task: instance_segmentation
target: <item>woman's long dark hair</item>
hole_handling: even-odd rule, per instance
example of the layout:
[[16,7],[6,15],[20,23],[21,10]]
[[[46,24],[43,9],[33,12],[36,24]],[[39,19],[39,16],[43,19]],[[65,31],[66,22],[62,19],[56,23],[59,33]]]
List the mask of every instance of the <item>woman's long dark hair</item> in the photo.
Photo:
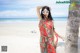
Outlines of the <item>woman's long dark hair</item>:
[[47,9],[49,11],[48,18],[49,20],[53,20],[52,16],[51,15],[50,8],[48,6],[44,6],[41,11],[41,16],[43,20],[45,18],[43,13],[42,13],[44,9]]

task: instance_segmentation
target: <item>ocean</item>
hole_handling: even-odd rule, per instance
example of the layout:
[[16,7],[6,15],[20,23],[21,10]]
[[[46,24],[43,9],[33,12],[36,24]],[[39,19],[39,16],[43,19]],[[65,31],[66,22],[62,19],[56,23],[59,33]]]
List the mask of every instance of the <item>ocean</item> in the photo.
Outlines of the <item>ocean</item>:
[[[0,21],[5,21],[9,20],[13,21],[17,20],[28,21],[38,21],[38,18],[0,18]],[[56,21],[66,21],[67,19],[67,17],[54,17],[52,18]]]
[[[3,21],[15,21],[13,22],[18,21],[39,21],[39,19],[37,18],[0,18],[1,23]],[[53,17],[53,20],[56,21],[66,21],[67,19],[67,17]]]

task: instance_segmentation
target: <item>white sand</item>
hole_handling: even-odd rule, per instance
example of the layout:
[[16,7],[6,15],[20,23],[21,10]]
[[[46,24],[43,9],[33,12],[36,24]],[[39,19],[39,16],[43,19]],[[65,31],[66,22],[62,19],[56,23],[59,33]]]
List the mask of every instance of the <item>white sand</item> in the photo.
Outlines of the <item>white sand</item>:
[[[40,53],[39,40],[40,35],[38,25],[39,22],[37,21],[28,21],[24,22],[0,22],[0,46],[5,45],[9,46],[8,47],[8,51],[5,53]],[[65,34],[66,30],[66,21],[54,21],[55,31],[56,29],[57,33],[64,37],[65,37],[66,32]],[[64,53],[64,42],[60,39],[59,38],[59,43],[57,49],[57,53],[62,53],[63,52]],[[0,49],[1,50],[1,47]],[[1,51],[0,52],[1,53]]]

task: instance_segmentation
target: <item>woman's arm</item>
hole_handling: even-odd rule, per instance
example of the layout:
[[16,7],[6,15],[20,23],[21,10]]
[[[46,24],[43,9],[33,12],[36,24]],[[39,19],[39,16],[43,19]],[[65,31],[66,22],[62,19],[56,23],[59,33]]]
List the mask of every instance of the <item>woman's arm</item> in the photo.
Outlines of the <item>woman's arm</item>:
[[55,31],[55,27],[53,31],[53,32],[56,37],[56,41],[54,43],[56,49],[57,46],[58,40],[58,36],[60,38],[64,41],[63,37],[62,37]]
[[43,6],[38,6],[37,9],[37,14],[39,18],[40,19],[41,19],[40,10],[42,7]]
[[54,29],[54,34],[55,32],[56,36],[60,38],[64,41],[64,38],[62,36],[58,35],[58,34]]

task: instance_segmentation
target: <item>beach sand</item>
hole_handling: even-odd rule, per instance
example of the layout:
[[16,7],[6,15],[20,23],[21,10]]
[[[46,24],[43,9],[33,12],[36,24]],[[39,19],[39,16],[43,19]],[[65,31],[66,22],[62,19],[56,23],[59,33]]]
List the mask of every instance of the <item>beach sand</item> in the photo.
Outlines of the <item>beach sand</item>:
[[[7,53],[40,53],[40,48],[39,44],[41,43],[39,43],[40,35],[38,25],[39,21],[27,21],[23,22],[0,22],[0,46],[5,46],[5,44],[8,48],[8,49]],[[66,33],[66,21],[54,21],[54,24],[56,32],[63,37],[65,37]],[[57,50],[56,48],[57,53],[65,53],[64,47],[64,43],[66,42],[62,41],[63,40],[59,38],[58,45]],[[0,49],[1,50],[1,47]],[[1,51],[0,52],[1,53]]]

